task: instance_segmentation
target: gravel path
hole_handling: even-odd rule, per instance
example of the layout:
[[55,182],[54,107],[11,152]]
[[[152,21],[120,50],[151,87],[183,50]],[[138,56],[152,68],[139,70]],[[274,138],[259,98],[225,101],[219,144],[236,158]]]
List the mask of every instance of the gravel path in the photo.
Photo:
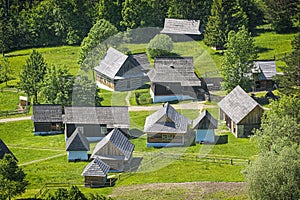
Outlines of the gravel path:
[[12,118],[0,119],[0,123],[12,122],[17,121],[30,120],[31,118],[31,116],[26,116],[24,117]]

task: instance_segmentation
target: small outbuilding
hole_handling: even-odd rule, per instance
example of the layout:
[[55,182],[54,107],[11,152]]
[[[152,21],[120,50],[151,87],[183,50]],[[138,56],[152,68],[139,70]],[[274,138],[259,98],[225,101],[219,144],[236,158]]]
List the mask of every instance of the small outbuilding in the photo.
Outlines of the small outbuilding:
[[68,151],[68,161],[83,161],[88,160],[88,151],[90,150],[90,146],[88,141],[84,135],[79,131],[81,130],[77,128],[71,136],[66,142],[66,151]]
[[147,135],[147,147],[158,147],[183,146],[190,140],[191,136],[189,132],[189,125],[192,124],[190,120],[176,111],[169,103],[165,103],[161,108],[154,113],[147,117],[145,123],[144,127],[144,131]]
[[274,60],[270,61],[255,61],[254,64],[253,74],[255,81],[256,86],[255,90],[257,91],[266,90],[272,91],[275,87],[275,83],[274,78],[275,77],[277,73],[276,68],[276,64]]
[[[165,18],[163,30],[162,29],[161,33],[170,35],[174,41],[184,41],[189,39],[187,38],[190,38],[194,40],[199,40],[201,35],[200,28],[200,20],[195,20],[179,19]],[[186,36],[184,37],[179,37],[181,36]]]
[[166,102],[178,100],[178,101],[185,100],[196,99],[205,100],[205,94],[209,94],[204,80],[197,77],[194,71],[194,65],[192,57],[157,57],[154,61],[154,68],[148,74],[151,83],[150,94],[152,99],[154,103],[159,102]]
[[195,142],[198,143],[215,143],[215,129],[217,129],[218,125],[218,121],[206,110],[205,110],[193,121],[193,125],[192,127],[196,132],[196,137]]
[[5,154],[11,154],[14,158],[17,162],[18,161],[14,155],[9,149],[4,142],[0,139],[0,160],[4,158]]
[[129,135],[129,120],[128,107],[122,106],[113,106],[111,107],[65,107],[65,114],[63,118],[65,126],[65,133],[66,141],[72,135],[74,131],[78,128],[82,134],[86,137],[89,142],[95,142],[100,140],[105,137],[108,133],[116,127],[120,129],[121,132],[125,135]]
[[99,158],[104,162],[109,165],[111,170],[120,171],[124,171],[126,165],[130,164],[132,158],[132,154],[134,149],[134,145],[127,139],[119,129],[115,128],[112,131],[99,142],[97,144],[90,158],[94,158],[98,157]]
[[[145,67],[149,64],[143,63],[139,63],[135,57],[130,55],[126,55],[119,51],[111,47],[107,51],[107,52],[103,59],[100,61],[99,65],[95,67],[97,84],[102,88],[113,91],[128,91],[137,89],[144,85],[146,82],[150,82],[145,71]],[[144,63],[147,60],[142,59]],[[140,55],[139,58],[143,56]]]
[[110,166],[105,163],[98,158],[96,158],[88,164],[85,168],[82,173],[82,176],[84,176],[84,183],[85,187],[95,188],[104,187],[106,182],[107,182],[107,173],[109,172]]
[[43,104],[45,105],[33,105],[33,113],[32,120],[34,123],[34,135],[41,135],[58,134],[63,133],[62,124],[63,120],[62,119],[62,107],[63,106],[59,105]]
[[239,86],[236,86],[231,92],[218,103],[220,110],[220,119],[225,121],[226,125],[233,134],[238,138],[243,137],[247,137],[252,134],[252,130],[255,128],[259,128],[261,124],[261,119],[264,111],[262,107],[252,98]]

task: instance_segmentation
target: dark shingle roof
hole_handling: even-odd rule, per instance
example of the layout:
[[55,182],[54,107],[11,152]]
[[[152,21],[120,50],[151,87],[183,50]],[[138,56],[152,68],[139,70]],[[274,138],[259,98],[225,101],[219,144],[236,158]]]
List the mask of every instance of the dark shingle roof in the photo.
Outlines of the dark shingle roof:
[[65,107],[64,123],[69,124],[107,124],[107,127],[110,128],[116,127],[123,128],[129,128],[129,120],[128,107],[122,106],[113,106],[111,107]]
[[218,105],[236,124],[238,123],[248,115],[255,107],[260,106],[257,102],[253,99],[238,85],[225,97],[218,103]]
[[169,103],[165,103],[161,108],[154,113],[147,117],[145,123],[144,128],[144,132],[153,133],[186,133],[188,129],[189,124],[191,124],[191,121],[184,116],[178,113]]
[[62,122],[62,106],[60,105],[33,105],[33,116],[32,118],[33,122]]
[[210,121],[210,123],[209,127],[213,129],[216,129],[218,125],[218,121],[206,110],[202,112],[201,112],[199,116],[194,120],[193,121],[193,125],[192,127],[193,129],[206,118]]
[[277,72],[276,69],[276,65],[275,61],[255,61],[254,64],[255,68],[261,72],[261,74],[259,78],[261,80],[272,80],[274,76],[275,76]]
[[149,61],[146,53],[140,53],[138,54],[134,54],[129,56],[134,59],[132,60],[135,61],[137,65],[140,65],[144,71],[149,71],[151,69]]
[[13,156],[17,162],[17,159],[16,158],[13,154],[8,148],[4,142],[0,139],[0,159],[4,159],[3,158],[5,154],[9,154],[13,155]]
[[109,165],[108,165],[102,161],[98,158],[96,158],[88,164],[85,168],[82,173],[82,176],[89,176],[102,177],[106,177],[107,174],[110,168]]
[[191,57],[157,57],[159,58],[155,58],[154,65],[154,69],[151,70],[148,74],[149,78],[151,82],[169,83],[171,82],[176,83],[180,82],[182,86],[201,86],[201,82],[197,76],[195,75],[194,70],[193,58]]
[[99,142],[97,144],[91,156],[91,158],[94,158],[98,156],[116,156],[114,155],[102,155],[101,150],[104,146],[108,144],[113,145],[113,147],[117,149],[124,155],[125,159],[125,160],[129,160],[131,158],[133,150],[134,150],[134,146],[123,134],[119,129],[115,128]]
[[112,79],[114,79],[116,75],[122,66],[125,62],[127,60],[128,56],[117,50],[111,47],[107,50],[105,57],[100,61],[99,65],[95,67],[95,70],[107,76]]
[[195,35],[199,35],[201,34],[199,30],[200,24],[200,20],[195,20],[177,19],[165,18],[164,27],[161,33],[178,34],[186,34]]
[[78,128],[76,128],[72,135],[69,138],[66,143],[66,150],[69,151],[89,151],[90,149],[89,143],[86,137],[80,132]]

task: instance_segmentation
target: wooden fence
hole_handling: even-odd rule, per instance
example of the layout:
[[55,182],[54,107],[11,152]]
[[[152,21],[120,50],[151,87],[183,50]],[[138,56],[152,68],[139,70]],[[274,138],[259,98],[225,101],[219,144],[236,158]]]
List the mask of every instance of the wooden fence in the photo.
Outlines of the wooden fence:
[[27,106],[25,109],[19,110],[18,109],[5,111],[0,111],[0,117],[4,117],[3,116],[7,117],[11,115],[22,114],[27,114],[29,112],[30,108],[30,106]]

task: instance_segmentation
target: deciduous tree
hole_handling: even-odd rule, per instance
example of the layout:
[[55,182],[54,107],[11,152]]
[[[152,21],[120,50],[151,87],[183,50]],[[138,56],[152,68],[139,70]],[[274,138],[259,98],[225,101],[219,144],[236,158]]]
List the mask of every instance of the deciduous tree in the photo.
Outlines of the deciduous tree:
[[9,61],[8,61],[7,57],[2,57],[1,61],[0,62],[0,82],[5,82],[7,87],[7,82],[12,79],[12,72]]
[[147,51],[152,58],[159,56],[166,55],[170,53],[172,51],[173,47],[173,42],[170,36],[169,36],[165,34],[158,34],[151,40],[147,46]]

